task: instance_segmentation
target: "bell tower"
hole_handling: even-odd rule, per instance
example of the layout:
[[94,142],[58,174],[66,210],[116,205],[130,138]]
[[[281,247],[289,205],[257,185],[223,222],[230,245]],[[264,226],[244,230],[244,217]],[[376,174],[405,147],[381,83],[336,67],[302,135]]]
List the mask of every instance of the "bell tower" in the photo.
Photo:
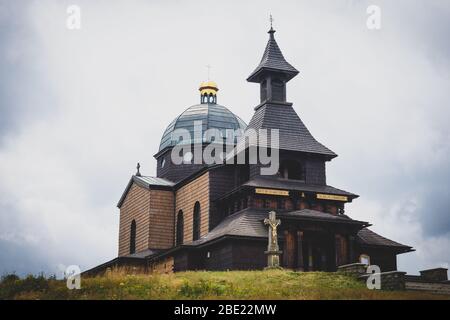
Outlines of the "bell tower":
[[[312,135],[294,109],[292,103],[287,101],[286,92],[286,84],[300,72],[286,61],[274,37],[275,31],[271,25],[269,32],[269,38],[260,63],[247,79],[247,81],[260,84],[260,103],[254,108],[255,112],[246,130],[253,129],[256,133],[261,129],[267,129],[268,133],[265,141],[271,139],[271,130],[277,130],[278,134],[279,165],[279,169],[275,176],[282,179],[292,180],[313,185],[326,185],[325,163],[338,155],[317,141]],[[259,164],[250,164],[250,178],[252,179],[262,174],[260,170],[263,166]]]
[[260,85],[260,103],[269,102],[277,102],[286,103],[286,83],[300,72],[286,61],[275,39],[274,34],[276,32],[271,25],[269,32],[269,40],[267,44],[262,58],[258,66],[247,79],[247,81],[261,84]]

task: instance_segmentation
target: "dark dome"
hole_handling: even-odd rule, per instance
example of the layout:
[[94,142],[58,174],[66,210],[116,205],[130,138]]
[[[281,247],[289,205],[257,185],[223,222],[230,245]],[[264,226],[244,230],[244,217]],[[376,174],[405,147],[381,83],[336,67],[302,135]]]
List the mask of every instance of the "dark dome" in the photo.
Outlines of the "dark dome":
[[[222,136],[226,137],[225,130],[229,129],[235,130],[240,129],[245,130],[246,126],[245,122],[225,107],[224,106],[212,103],[203,103],[192,106],[187,109],[170,123],[166,129],[161,139],[159,150],[160,151],[169,146],[175,146],[178,142],[175,137],[171,137],[174,130],[182,128],[188,130],[193,138],[194,134],[194,121],[202,121],[202,130],[203,134],[207,129],[215,128],[222,132]],[[196,143],[198,142],[189,140],[182,143]],[[205,140],[205,136],[202,142],[210,142]]]

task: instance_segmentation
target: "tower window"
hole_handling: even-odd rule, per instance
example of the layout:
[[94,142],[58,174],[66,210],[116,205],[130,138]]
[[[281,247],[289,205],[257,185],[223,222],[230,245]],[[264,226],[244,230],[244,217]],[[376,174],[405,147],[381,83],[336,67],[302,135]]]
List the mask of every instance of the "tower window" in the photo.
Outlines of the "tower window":
[[136,224],[135,220],[132,220],[130,230],[130,254],[134,254],[136,250]]
[[275,80],[272,80],[272,100],[275,101],[285,101],[284,92],[284,85],[283,81],[277,79],[273,79]]
[[194,206],[193,217],[193,239],[194,241],[199,239],[200,237],[200,225],[201,221],[200,210],[200,203],[197,201]]
[[283,160],[280,166],[279,172],[280,176],[286,179],[301,180],[305,180],[306,173],[305,172],[305,166],[301,163],[297,161],[293,160]]
[[267,83],[265,79],[261,84],[260,87],[260,94],[261,102],[264,102],[267,98]]
[[183,243],[184,233],[184,221],[183,212],[184,211],[180,210],[177,215],[176,234],[176,245],[179,245]]

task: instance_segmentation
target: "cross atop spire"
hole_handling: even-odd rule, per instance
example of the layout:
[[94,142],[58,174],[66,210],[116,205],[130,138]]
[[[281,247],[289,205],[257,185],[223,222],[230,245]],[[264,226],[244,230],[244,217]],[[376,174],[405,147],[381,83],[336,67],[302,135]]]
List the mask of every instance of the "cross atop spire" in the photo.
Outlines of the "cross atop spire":
[[206,65],[207,69],[207,79],[209,82],[210,78],[211,65],[207,64],[209,65]]
[[141,167],[139,162],[138,162],[136,167],[137,171],[135,175],[137,176],[141,176],[140,170],[140,166]]
[[274,33],[276,32],[273,28],[273,22],[274,20],[271,14],[270,15],[270,19],[269,17],[270,23],[270,30],[268,32],[270,36],[270,39],[274,41],[275,41],[274,37]]

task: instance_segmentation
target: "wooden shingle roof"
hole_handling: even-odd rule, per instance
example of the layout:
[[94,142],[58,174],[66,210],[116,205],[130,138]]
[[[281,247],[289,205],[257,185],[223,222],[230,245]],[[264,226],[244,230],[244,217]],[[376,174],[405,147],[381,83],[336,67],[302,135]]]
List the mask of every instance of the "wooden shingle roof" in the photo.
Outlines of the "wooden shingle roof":
[[374,246],[378,246],[396,248],[400,250],[405,252],[414,251],[411,246],[404,245],[384,237],[374,232],[367,228],[364,228],[359,231],[357,235],[357,240],[361,245]]
[[[262,221],[267,217],[270,210],[266,209],[261,209],[247,208],[231,215],[222,220],[218,225],[207,234],[200,239],[187,244],[193,246],[201,245],[213,240],[226,236],[261,238],[267,238],[268,234],[267,228]],[[362,221],[354,220],[344,215],[335,215],[328,213],[307,209],[302,210],[288,211],[277,211],[277,217],[279,217],[283,224],[283,219],[298,219],[308,221],[318,221],[333,223],[358,225],[361,227],[366,225],[369,223]]]
[[[331,159],[338,155],[317,141],[312,135],[293,108],[291,103],[275,103],[267,102],[257,108],[246,130],[254,129],[258,133],[259,144],[264,146],[269,144],[261,140],[261,136],[258,132],[259,129],[268,129],[267,139],[269,142],[271,138],[270,129],[278,129],[279,135],[279,147],[276,149],[295,151],[323,155]],[[238,150],[243,148],[237,146]]]
[[279,72],[285,74],[287,82],[289,80],[299,73],[299,71],[286,61],[274,37],[275,30],[272,29],[268,32],[270,36],[260,63],[247,79],[247,81],[252,82],[259,82],[260,75],[265,71],[272,71]]

